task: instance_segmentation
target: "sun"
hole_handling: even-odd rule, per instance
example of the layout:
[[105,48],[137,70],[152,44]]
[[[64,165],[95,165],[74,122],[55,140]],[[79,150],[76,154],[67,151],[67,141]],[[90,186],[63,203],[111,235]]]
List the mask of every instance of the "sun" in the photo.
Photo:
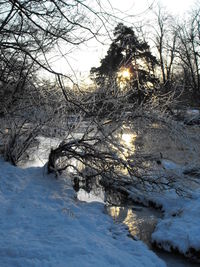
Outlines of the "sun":
[[117,82],[119,86],[121,89],[125,89],[129,83],[132,77],[132,75],[129,69],[130,68],[123,67],[121,68],[120,69],[117,74]]
[[122,137],[123,142],[128,146],[130,146],[132,140],[132,136],[129,134],[123,133],[121,139]]
[[119,72],[118,73],[118,77],[125,80],[130,80],[131,76],[130,70],[127,68],[121,68]]
[[130,79],[130,73],[128,69],[124,69],[121,73],[121,76],[125,79]]

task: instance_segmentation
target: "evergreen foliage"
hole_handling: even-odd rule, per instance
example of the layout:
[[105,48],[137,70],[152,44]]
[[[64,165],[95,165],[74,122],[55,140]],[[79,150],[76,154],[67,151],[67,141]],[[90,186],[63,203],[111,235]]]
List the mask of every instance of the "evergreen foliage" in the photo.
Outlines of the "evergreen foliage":
[[154,72],[155,67],[158,63],[156,59],[152,54],[149,46],[147,42],[139,39],[132,28],[119,23],[114,30],[114,39],[109,48],[105,57],[101,60],[101,64],[99,67],[91,69],[91,77],[95,80],[98,85],[108,86],[115,83],[119,86],[119,81],[117,81],[119,74],[122,69],[127,69],[130,74],[130,79],[127,81],[126,86],[130,94],[130,90],[132,91],[131,98],[137,97],[140,103],[145,95],[149,94],[150,90],[157,81]]

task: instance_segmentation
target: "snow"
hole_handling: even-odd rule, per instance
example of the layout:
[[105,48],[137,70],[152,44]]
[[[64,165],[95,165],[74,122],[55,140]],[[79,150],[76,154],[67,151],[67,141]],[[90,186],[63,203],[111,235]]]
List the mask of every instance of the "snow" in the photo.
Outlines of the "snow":
[[[141,203],[148,205],[149,201],[162,209],[163,213],[163,218],[159,219],[155,229],[151,236],[152,242],[157,244],[157,246],[169,252],[173,250],[178,251],[185,256],[193,258],[199,261],[199,256],[195,253],[200,251],[200,190],[198,189],[191,193],[190,197],[182,197],[176,194],[175,190],[171,189],[162,194],[153,192],[153,194],[139,195],[137,200]],[[133,200],[135,198],[132,196]]]
[[191,116],[195,117],[198,117],[200,114],[200,110],[196,109],[189,109],[186,111],[186,115],[193,117]]
[[200,251],[200,190],[196,190],[193,194],[191,199],[175,198],[171,201],[171,205],[166,202],[165,205],[165,214],[164,218],[159,221],[156,227],[155,231],[152,235],[152,240],[154,241],[166,250],[170,252],[171,248],[176,249],[181,253],[191,257],[190,252],[191,248],[197,250],[195,251]]
[[30,155],[28,162],[23,163],[23,167],[41,167],[45,165],[45,164],[48,160],[48,156],[50,152],[51,148],[53,148],[58,147],[61,141],[59,138],[49,138],[41,136],[39,136],[37,137],[38,145],[36,149],[36,151],[34,147],[34,151],[29,151],[29,155]]
[[104,211],[104,204],[95,202],[87,203],[78,201],[70,183],[67,179],[56,179],[52,176],[46,176],[44,167],[28,167],[25,169],[14,167],[0,159],[0,211],[1,215],[0,220],[0,265],[5,267],[22,266],[47,267],[45,266],[62,267],[79,266],[83,267],[126,266],[153,266],[162,267],[166,264],[161,260],[140,241],[136,241],[127,237],[127,232],[121,230]]
[[190,167],[177,164],[169,160],[163,159],[161,162],[162,167],[166,172],[170,172],[172,176],[178,174],[176,184],[184,190],[181,195],[177,194],[176,190],[172,188],[162,192],[150,192],[142,193],[135,188],[130,188],[130,198],[147,206],[151,203],[156,207],[160,207],[163,212],[163,218],[159,219],[156,227],[152,235],[152,242],[157,244],[161,248],[169,252],[173,250],[178,251],[187,257],[190,257],[200,261],[200,256],[196,255],[200,252],[200,185],[199,180],[200,176],[198,175],[192,178],[188,176],[184,176],[183,173]]
[[182,169],[182,167],[178,164],[177,164],[174,162],[170,160],[164,159],[162,159],[161,162],[162,166],[167,170],[173,170],[177,171],[178,169],[178,171]]
[[[76,194],[73,189],[70,181],[64,178],[56,180],[55,177],[46,175],[44,164],[46,163],[50,148],[57,146],[60,140],[40,137],[38,149],[23,169],[14,167],[0,159],[0,232],[1,236],[0,243],[0,266],[10,267],[17,266],[59,266],[87,266],[126,266],[165,266],[164,262],[161,260],[140,241],[136,241],[127,237],[127,231],[114,223],[110,217],[104,213],[104,195],[101,191],[98,196],[89,194],[82,189]],[[200,189],[189,188],[190,182],[183,180],[191,198],[178,196],[173,188],[162,194],[158,193],[138,192],[136,188],[130,188],[130,197],[146,205],[151,201],[161,208],[165,215],[159,220],[151,240],[167,251],[174,249],[189,257],[191,248],[200,251]],[[161,159],[161,170],[180,176],[191,166],[185,166],[166,159]],[[84,200],[91,203],[80,203]]]
[[103,190],[99,190],[98,195],[92,192],[89,193],[87,192],[83,189],[79,189],[79,191],[77,193],[77,198],[81,201],[86,201],[87,203],[94,202],[104,203],[105,205],[104,198],[105,200],[105,196]]

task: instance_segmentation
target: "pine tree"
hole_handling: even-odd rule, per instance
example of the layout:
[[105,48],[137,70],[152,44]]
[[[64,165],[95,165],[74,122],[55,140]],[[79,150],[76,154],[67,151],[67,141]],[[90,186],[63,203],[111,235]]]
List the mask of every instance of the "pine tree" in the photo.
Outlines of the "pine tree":
[[120,84],[120,74],[123,70],[127,70],[130,74],[129,80],[127,78],[126,84],[130,94],[131,89],[131,100],[137,98],[140,103],[145,96],[151,91],[153,91],[149,89],[154,85],[157,80],[154,74],[154,69],[157,63],[157,61],[150,51],[150,47],[146,41],[141,41],[136,35],[132,27],[128,27],[120,23],[114,30],[114,39],[109,48],[105,57],[101,61],[100,67],[94,68],[91,69],[91,77],[95,80],[98,85],[103,85],[109,87],[114,81],[118,87]]

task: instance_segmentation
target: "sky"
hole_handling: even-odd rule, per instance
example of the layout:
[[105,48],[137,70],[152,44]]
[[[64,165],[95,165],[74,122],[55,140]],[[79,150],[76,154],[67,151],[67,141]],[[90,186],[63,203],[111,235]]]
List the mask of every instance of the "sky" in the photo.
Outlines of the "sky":
[[[124,19],[128,22],[136,19],[141,20],[150,16],[151,12],[150,7],[155,8],[158,4],[158,2],[168,10],[172,14],[176,16],[184,16],[184,13],[192,7],[197,0],[133,0],[102,0],[104,10],[110,12],[116,16]],[[80,77],[85,78],[89,73],[91,67],[96,67],[100,65],[100,59],[104,57],[108,48],[109,40],[103,41],[106,45],[102,45],[93,38],[87,45],[83,45],[78,49],[67,55],[67,63],[65,58],[57,60],[54,64],[54,68],[59,72],[67,74],[72,73],[73,77],[76,76],[78,81]],[[132,16],[131,18],[128,16]]]
[[[192,3],[196,2],[192,0],[147,0],[138,0],[140,1],[134,0],[124,0],[122,1],[118,0],[119,1],[114,0],[110,0],[113,6],[123,11],[134,11],[134,10],[142,13],[143,12],[150,6],[156,6],[158,3],[159,2],[164,6],[166,6],[169,10],[170,11],[175,13],[173,14],[180,14],[182,13],[190,7]],[[137,12],[135,12],[136,13],[137,15]]]

